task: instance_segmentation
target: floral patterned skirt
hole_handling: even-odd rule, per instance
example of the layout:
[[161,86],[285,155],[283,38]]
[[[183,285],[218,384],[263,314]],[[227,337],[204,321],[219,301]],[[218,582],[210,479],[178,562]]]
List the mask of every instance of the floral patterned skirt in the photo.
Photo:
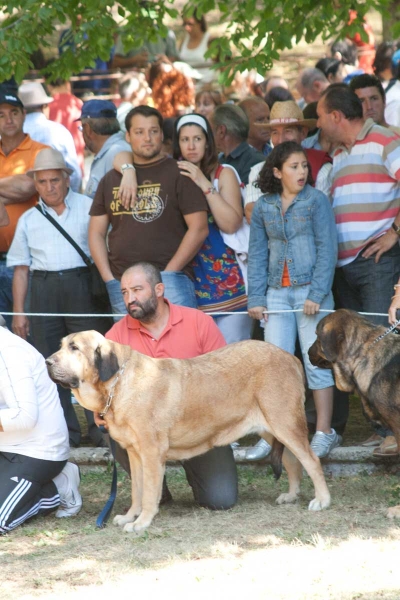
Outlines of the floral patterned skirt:
[[247,309],[247,298],[244,280],[233,250],[226,245],[212,216],[208,216],[209,234],[199,252],[193,260],[192,265],[195,275],[195,290],[198,307],[202,311],[223,312],[243,311]]

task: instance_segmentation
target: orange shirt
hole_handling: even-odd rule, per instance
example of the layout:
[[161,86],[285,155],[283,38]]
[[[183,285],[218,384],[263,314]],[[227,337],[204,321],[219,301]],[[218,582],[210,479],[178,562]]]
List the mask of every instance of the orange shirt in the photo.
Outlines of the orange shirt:
[[283,273],[282,277],[282,281],[281,283],[282,287],[287,287],[291,286],[290,276],[289,273],[287,265],[287,262],[285,261]]
[[154,339],[149,331],[142,327],[139,321],[127,315],[113,326],[107,333],[105,337],[115,342],[128,345],[133,349],[145,355],[155,358],[179,358],[183,359],[195,357],[223,347],[226,343],[219,329],[211,317],[199,310],[172,304],[165,300],[169,304],[170,312],[168,323],[158,340]]
[[[49,147],[31,139],[29,135],[26,136],[19,146],[12,151],[6,157],[0,143],[0,178],[3,178],[15,175],[25,174],[29,169],[33,168],[36,155],[43,149]],[[11,244],[19,217],[27,210],[35,205],[38,199],[38,195],[34,194],[30,199],[24,202],[6,205],[6,209],[11,223],[7,226],[0,228],[0,252],[7,252]]]

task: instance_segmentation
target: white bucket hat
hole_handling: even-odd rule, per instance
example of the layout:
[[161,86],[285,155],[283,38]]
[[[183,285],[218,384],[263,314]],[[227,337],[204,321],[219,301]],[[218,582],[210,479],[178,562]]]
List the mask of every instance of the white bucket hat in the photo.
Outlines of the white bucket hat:
[[25,108],[30,108],[37,107],[50,104],[55,100],[51,97],[47,95],[43,87],[40,83],[36,82],[29,82],[22,84],[19,88],[18,95],[23,104]]
[[27,175],[33,178],[34,173],[38,171],[49,170],[63,170],[70,175],[74,171],[67,166],[62,155],[59,151],[52,148],[45,148],[39,152],[35,158],[34,167],[28,171],[27,170]]

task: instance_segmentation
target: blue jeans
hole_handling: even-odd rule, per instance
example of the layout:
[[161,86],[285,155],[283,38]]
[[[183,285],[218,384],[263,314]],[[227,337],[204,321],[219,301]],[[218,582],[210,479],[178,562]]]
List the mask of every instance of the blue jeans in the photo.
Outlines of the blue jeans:
[[[316,327],[318,323],[326,314],[321,312],[315,315],[306,315],[302,312],[296,313],[285,313],[269,314],[264,330],[264,339],[294,355],[296,340],[298,334],[305,369],[309,388],[318,390],[333,386],[334,382],[331,371],[312,366],[308,356],[308,351],[316,338]],[[267,289],[267,310],[287,310],[302,309],[309,292],[309,285],[293,286]],[[332,295],[330,292],[321,303],[320,309],[332,310],[334,305]]]
[[226,342],[228,344],[250,339],[253,320],[246,314],[242,315],[240,314],[234,314],[228,315],[213,316],[213,319],[223,335]]
[[[171,303],[192,308],[197,308],[197,304],[195,294],[195,287],[193,281],[181,271],[162,271],[161,275],[165,290],[164,295]],[[107,291],[109,296],[113,314],[116,315],[120,314],[125,315],[127,311],[121,291],[120,281],[114,279],[106,283]],[[122,317],[114,317],[115,322],[119,321]]]
[[[12,283],[14,269],[6,267],[6,260],[0,260],[0,314],[3,314],[5,312],[12,312],[13,310]],[[8,328],[11,331],[12,316],[4,315],[5,320]]]

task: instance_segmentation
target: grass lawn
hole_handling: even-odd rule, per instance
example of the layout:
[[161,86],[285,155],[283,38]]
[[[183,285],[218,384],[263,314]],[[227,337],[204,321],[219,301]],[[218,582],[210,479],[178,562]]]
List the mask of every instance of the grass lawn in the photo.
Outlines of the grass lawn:
[[[242,598],[246,592],[254,599],[288,600],[387,599],[398,599],[400,595],[400,570],[398,566],[398,552],[400,545],[400,526],[384,517],[387,506],[399,502],[398,477],[391,475],[361,476],[353,478],[336,478],[328,481],[333,501],[330,509],[317,513],[307,512],[307,506],[313,492],[310,479],[304,478],[299,504],[287,506],[275,506],[275,499],[287,486],[285,475],[277,484],[266,466],[239,466],[240,501],[234,509],[221,513],[195,507],[182,468],[168,468],[168,481],[175,502],[162,507],[149,531],[142,537],[124,533],[111,524],[102,530],[95,530],[95,520],[109,492],[111,473],[91,472],[83,474],[81,488],[85,503],[81,512],[76,518],[58,520],[51,516],[35,519],[6,536],[0,537],[1,583],[0,600],[36,598],[72,598],[77,599],[132,598],[143,592],[150,598],[160,594],[176,598]],[[114,514],[126,511],[130,501],[130,487],[128,478],[120,474],[119,490]]]
[[[162,507],[148,532],[141,537],[126,533],[110,524],[103,530],[95,529],[95,520],[109,494],[111,472],[102,470],[83,473],[81,489],[85,505],[76,518],[59,520],[51,516],[34,519],[0,540],[1,581],[0,600],[53,599],[95,600],[132,598],[143,593],[150,598],[161,596],[188,600],[211,598],[241,600],[246,592],[252,600],[320,600],[377,599],[400,600],[400,570],[397,565],[400,545],[400,524],[385,519],[386,507],[400,503],[400,483],[397,476],[381,474],[329,479],[328,483],[332,496],[332,508],[319,513],[308,513],[307,507],[314,494],[309,477],[304,478],[301,497],[297,505],[275,506],[275,500],[287,487],[286,475],[275,483],[269,467],[260,465],[239,466],[239,503],[234,509],[221,513],[195,507],[182,468],[168,467],[168,483],[175,501]],[[344,445],[352,445],[369,437],[371,431],[362,414],[359,401],[353,397],[350,407],[350,416],[344,438]],[[126,511],[130,504],[130,481],[121,471],[117,499],[113,515]],[[76,409],[84,431],[84,419],[81,407]],[[257,437],[248,435],[241,445],[252,443]]]

